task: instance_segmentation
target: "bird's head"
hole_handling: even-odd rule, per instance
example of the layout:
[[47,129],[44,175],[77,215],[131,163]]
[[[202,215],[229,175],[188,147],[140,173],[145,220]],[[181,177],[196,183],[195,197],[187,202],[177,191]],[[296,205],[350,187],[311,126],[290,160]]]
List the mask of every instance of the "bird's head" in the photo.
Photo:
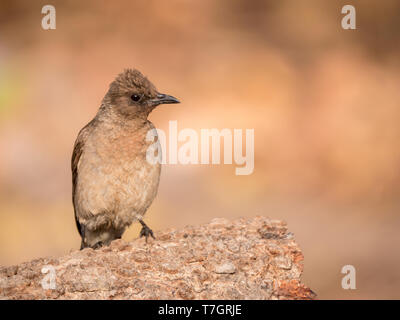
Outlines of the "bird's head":
[[110,85],[109,90],[106,95],[104,101],[119,112],[122,115],[128,117],[147,117],[150,112],[158,105],[163,104],[179,103],[180,101],[174,97],[166,94],[159,93],[152,83],[136,69],[126,69],[125,71],[118,75],[114,81]]

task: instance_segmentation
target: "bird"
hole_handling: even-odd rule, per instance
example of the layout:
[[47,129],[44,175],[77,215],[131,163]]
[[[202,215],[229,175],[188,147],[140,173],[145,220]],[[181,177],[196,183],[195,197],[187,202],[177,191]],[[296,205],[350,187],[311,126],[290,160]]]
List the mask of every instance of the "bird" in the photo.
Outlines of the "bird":
[[143,220],[144,215],[156,196],[158,190],[161,168],[160,161],[148,161],[145,156],[150,144],[159,143],[156,132],[153,141],[148,141],[147,135],[150,130],[155,131],[155,127],[148,119],[149,114],[159,105],[181,103],[178,99],[170,95],[158,92],[155,86],[137,69],[129,68],[120,73],[111,83],[94,118],[80,130],[74,144],[71,162],[72,178],[72,199],[76,224],[81,240],[81,249],[88,248],[96,249],[110,244],[113,240],[121,238],[125,230],[133,223],[138,221],[141,225],[140,237],[145,237],[146,243],[149,236],[155,239],[153,231],[147,226]]

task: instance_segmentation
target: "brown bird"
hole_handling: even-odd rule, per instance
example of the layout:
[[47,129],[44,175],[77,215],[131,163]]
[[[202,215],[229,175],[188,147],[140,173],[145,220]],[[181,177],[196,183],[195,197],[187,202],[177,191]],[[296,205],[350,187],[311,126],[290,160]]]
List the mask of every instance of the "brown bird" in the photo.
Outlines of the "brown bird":
[[134,69],[127,69],[122,73],[111,83],[107,92],[96,115],[79,133],[75,143],[71,162],[73,187],[72,191],[76,225],[82,239],[81,249],[87,247],[96,248],[109,244],[112,240],[120,238],[127,227],[137,220],[143,225],[139,236],[154,237],[152,230],[143,221],[143,216],[157,194],[161,167],[159,162],[155,163],[146,160],[146,153],[149,147],[155,141],[147,141],[146,136],[149,131],[155,129],[153,124],[148,120],[148,116],[153,109],[160,104],[179,103],[177,99],[169,95],[159,93],[151,82],[138,71]]

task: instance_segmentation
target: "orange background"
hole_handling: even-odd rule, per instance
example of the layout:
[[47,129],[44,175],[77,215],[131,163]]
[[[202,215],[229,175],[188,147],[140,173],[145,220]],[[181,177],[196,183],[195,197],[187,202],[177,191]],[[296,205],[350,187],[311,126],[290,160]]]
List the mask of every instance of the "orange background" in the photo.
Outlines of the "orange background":
[[[178,128],[255,129],[255,170],[251,176],[235,176],[234,165],[167,165],[163,167],[158,197],[148,211],[146,221],[154,230],[208,222],[213,218],[263,215],[287,221],[305,255],[304,281],[322,298],[400,298],[399,214],[400,198],[400,125],[400,65],[399,52],[400,2],[396,0],[370,1],[221,0],[183,1],[90,1],[1,1],[0,6],[0,265],[8,265],[43,256],[62,255],[78,248],[80,240],[74,224],[71,196],[70,156],[77,133],[95,114],[110,82],[123,68],[134,67],[146,74],[160,91],[174,95],[183,102],[179,105],[160,106],[149,118],[157,127],[168,131],[168,120],[178,120]],[[41,27],[41,7],[47,4],[55,5],[58,29],[45,32]],[[357,9],[357,30],[342,30],[341,25],[341,7],[352,3]],[[341,289],[341,268],[347,264],[355,265],[357,272],[357,290]],[[123,236],[127,241],[138,236],[139,226],[134,225]]]

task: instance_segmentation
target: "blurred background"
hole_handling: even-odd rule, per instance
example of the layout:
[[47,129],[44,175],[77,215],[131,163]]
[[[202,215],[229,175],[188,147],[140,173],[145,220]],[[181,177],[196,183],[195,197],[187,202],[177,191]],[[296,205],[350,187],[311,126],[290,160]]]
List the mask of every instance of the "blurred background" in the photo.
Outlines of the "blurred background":
[[[168,131],[168,120],[178,120],[178,128],[255,129],[255,170],[251,176],[235,176],[235,165],[167,165],[163,167],[158,196],[148,212],[145,221],[154,229],[205,223],[216,217],[236,218],[263,215],[286,221],[305,254],[303,281],[315,291],[320,299],[400,299],[399,211],[400,207],[400,2],[396,0],[369,1],[221,0],[186,1],[182,0],[156,1],[24,1],[0,1],[0,265],[9,265],[44,256],[58,256],[79,248],[80,242],[73,217],[70,164],[73,144],[78,132],[95,114],[110,82],[126,67],[135,67],[147,75],[160,91],[174,95],[183,102],[179,105],[160,106],[149,118],[159,128]],[[357,272],[357,290],[342,290],[340,269],[347,264],[355,265]],[[341,8],[346,4],[353,4],[357,11],[357,30],[343,30]],[[41,8],[48,3],[56,7],[57,30],[43,30]],[[140,228],[134,224],[123,236],[127,240],[137,238]]]

